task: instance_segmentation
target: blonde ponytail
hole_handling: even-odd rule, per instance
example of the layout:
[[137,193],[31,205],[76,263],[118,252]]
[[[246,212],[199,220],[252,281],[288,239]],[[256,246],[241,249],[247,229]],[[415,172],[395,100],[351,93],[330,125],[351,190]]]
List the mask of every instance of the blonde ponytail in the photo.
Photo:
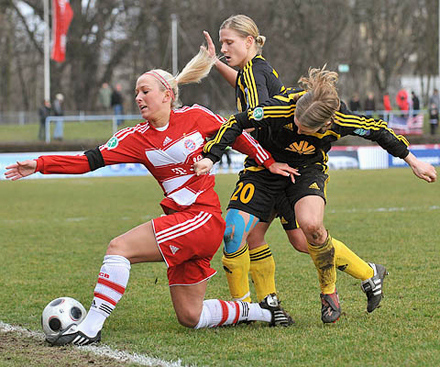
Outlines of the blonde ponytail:
[[211,69],[217,60],[217,57],[211,57],[206,49],[201,48],[198,54],[190,60],[180,73],[174,76],[168,72],[161,69],[155,69],[146,73],[154,76],[159,83],[162,90],[170,90],[172,97],[171,109],[179,108],[181,105],[179,98],[179,84],[199,83],[202,79],[208,75]]
[[309,68],[308,76],[300,78],[299,83],[304,89],[307,92],[299,98],[296,104],[295,116],[302,125],[315,130],[324,126],[327,122],[331,120],[336,110],[338,110],[340,105],[340,101],[336,87],[338,79],[338,74],[332,71],[326,70],[326,64],[321,69],[317,68]]

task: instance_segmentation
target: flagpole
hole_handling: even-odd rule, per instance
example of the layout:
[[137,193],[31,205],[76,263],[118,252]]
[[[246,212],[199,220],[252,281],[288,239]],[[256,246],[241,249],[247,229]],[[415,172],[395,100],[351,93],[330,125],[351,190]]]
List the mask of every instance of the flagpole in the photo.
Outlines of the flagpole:
[[45,24],[44,37],[44,101],[50,101],[50,37],[49,14],[49,0],[44,0],[44,20]]
[[172,26],[172,72],[174,76],[176,76],[178,72],[178,42],[177,38],[178,36],[177,32],[178,28],[178,21],[177,14],[171,14]]

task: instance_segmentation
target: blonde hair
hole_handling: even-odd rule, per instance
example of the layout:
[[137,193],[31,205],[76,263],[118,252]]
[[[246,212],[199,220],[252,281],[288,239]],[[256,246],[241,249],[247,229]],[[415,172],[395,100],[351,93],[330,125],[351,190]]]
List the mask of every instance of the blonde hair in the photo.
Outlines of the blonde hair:
[[248,16],[239,14],[240,15],[234,15],[225,20],[220,26],[220,30],[226,28],[231,29],[235,31],[244,38],[250,36],[254,38],[257,50],[257,54],[261,55],[263,46],[265,45],[266,37],[259,34],[259,30],[255,22]]
[[[203,48],[201,48],[198,54],[189,61],[180,73],[175,76],[168,72],[161,69],[154,69],[144,74],[149,74],[155,77],[161,90],[170,90],[173,98],[172,99],[171,108],[174,109],[180,107],[181,103],[179,99],[179,85],[194,83],[200,83],[202,79],[206,77],[217,60],[217,58],[210,56],[207,50]],[[155,76],[157,73],[159,77]]]
[[307,92],[299,98],[296,104],[295,116],[302,125],[314,129],[321,129],[327,122],[331,120],[335,112],[339,109],[340,101],[336,87],[338,79],[338,73],[326,70],[326,64],[321,69],[317,68],[309,68],[308,77],[301,77],[298,82],[304,89]]

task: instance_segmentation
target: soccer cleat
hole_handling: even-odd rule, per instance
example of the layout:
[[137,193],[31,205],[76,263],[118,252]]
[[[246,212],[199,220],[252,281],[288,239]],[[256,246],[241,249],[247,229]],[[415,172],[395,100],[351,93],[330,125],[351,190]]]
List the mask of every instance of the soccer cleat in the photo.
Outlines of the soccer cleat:
[[320,294],[321,301],[322,305],[321,312],[321,320],[325,323],[335,323],[339,318],[341,314],[341,310],[339,302],[339,297],[336,289],[335,292],[331,294]]
[[287,327],[295,323],[294,322],[290,315],[281,307],[279,302],[275,293],[273,293],[266,296],[259,304],[261,308],[266,309],[270,311],[272,316],[271,320],[269,324],[270,327],[279,326]]
[[367,311],[370,313],[376,309],[379,305],[383,297],[383,282],[385,277],[388,273],[385,267],[379,264],[369,263],[372,268],[374,272],[373,277],[361,282],[361,286],[362,290],[366,293],[368,302],[367,305]]
[[73,344],[78,346],[82,346],[94,343],[100,342],[101,338],[101,331],[99,331],[97,335],[93,338],[89,337],[77,329],[78,329],[78,325],[74,324],[71,325],[64,331],[58,336],[52,340],[48,338],[46,339],[51,345],[61,346],[69,344]]

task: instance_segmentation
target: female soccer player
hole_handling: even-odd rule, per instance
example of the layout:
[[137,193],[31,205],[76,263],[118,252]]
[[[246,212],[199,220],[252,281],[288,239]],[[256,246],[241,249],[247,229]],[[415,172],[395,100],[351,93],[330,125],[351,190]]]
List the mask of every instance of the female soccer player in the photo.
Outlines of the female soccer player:
[[[258,107],[231,117],[228,122],[222,126],[215,138],[205,145],[204,150],[206,157],[195,165],[195,171],[199,174],[208,173],[214,162],[220,158],[225,147],[231,144],[244,128],[262,128],[261,135],[268,136],[267,131],[271,132],[270,137],[259,142],[278,160],[298,169],[300,175],[295,177],[295,184],[285,177],[272,175],[266,170],[244,172],[241,177],[242,187],[253,193],[247,197],[247,205],[242,205],[241,210],[265,219],[268,215],[261,203],[269,201],[281,190],[285,190],[290,204],[294,209],[299,226],[303,230],[308,242],[308,250],[317,269],[321,292],[321,318],[324,323],[335,322],[341,314],[338,295],[336,289],[336,269],[335,254],[337,245],[342,243],[330,236],[323,223],[326,194],[328,152],[333,142],[347,135],[357,135],[369,140],[375,141],[392,155],[404,159],[412,169],[416,176],[428,182],[435,182],[437,175],[435,169],[432,165],[419,160],[407,149],[408,143],[404,136],[397,135],[388,127],[386,122],[352,114],[340,100],[336,88],[338,73],[322,69],[309,69],[309,76],[299,79],[304,90],[288,89],[285,94],[276,96]],[[384,267],[372,265],[375,276],[362,282],[362,287],[367,295],[369,312],[376,307],[382,296],[382,284],[385,271]]]
[[[250,212],[241,210],[243,204],[240,200],[241,196],[233,194],[229,204],[226,219],[227,226],[224,238],[225,247],[223,263],[233,299],[250,301],[248,274],[250,270],[259,301],[269,294],[276,293],[275,280],[275,262],[264,237],[276,214],[280,216],[281,222],[291,244],[300,252],[308,253],[307,240],[303,232],[298,226],[293,209],[290,205],[285,192],[280,191],[271,205],[275,207],[267,218],[256,217],[257,212]],[[259,34],[258,28],[252,19],[244,15],[235,15],[224,21],[220,28],[221,51],[227,60],[228,65],[218,60],[214,63],[222,76],[235,88],[238,111],[244,111],[253,107],[286,90],[278,74],[261,55],[265,37]],[[374,275],[382,279],[386,273],[385,268],[378,264],[369,264],[360,258],[342,243],[335,240],[335,255],[337,268],[364,282],[373,281]],[[367,297],[367,309],[370,313],[378,306],[382,296],[381,292],[373,297]],[[271,137],[267,130],[256,129],[251,133],[258,140],[264,141]],[[208,33],[204,32],[210,55],[215,56],[215,47]],[[245,228],[242,224],[250,213],[254,223],[259,222],[253,227]],[[256,167],[255,163],[248,160],[245,164],[246,170],[259,170],[263,167]],[[234,194],[243,186],[242,178],[247,175],[241,175]],[[269,206],[266,201],[260,205]],[[238,72],[231,67],[239,67]]]
[[[291,243],[298,251],[307,252],[307,241],[302,231],[297,226],[293,212],[289,207],[284,194],[280,193],[275,208],[266,222],[259,221],[250,232],[244,230],[243,237],[231,235],[232,229],[236,227],[241,220],[244,213],[233,207],[234,202],[230,202],[226,219],[226,230],[224,238],[224,255],[222,259],[231,294],[234,299],[250,301],[250,295],[248,275],[250,271],[257,295],[257,299],[261,300],[269,294],[276,293],[275,278],[275,262],[264,236],[278,211],[281,222]],[[228,63],[226,64],[217,59],[215,66],[221,74],[235,90],[238,111],[242,112],[253,107],[286,90],[277,73],[261,54],[266,38],[260,34],[257,26],[252,19],[244,15],[234,15],[225,20],[220,27],[219,33],[222,53]],[[216,53],[214,44],[208,32],[204,32],[210,55],[214,57]],[[259,131],[255,130],[250,133],[258,140]],[[233,67],[239,68],[238,73]]]
[[[179,89],[178,84],[197,82],[208,74],[214,60],[203,50],[175,77],[162,70],[152,70],[141,75],[136,82],[135,99],[145,123],[119,130],[106,144],[77,156],[42,156],[37,159],[20,162],[7,167],[6,178],[16,180],[34,173],[83,173],[108,165],[120,163],[143,163],[164,190],[165,197],[160,203],[166,215],[141,225],[113,239],[109,244],[94,292],[93,302],[87,317],[79,326],[74,325],[63,332],[57,339],[48,341],[56,345],[72,344],[83,345],[99,341],[103,324],[123,295],[128,282],[131,265],[135,263],[164,261],[167,266],[171,297],[178,321],[186,327],[197,328],[212,327],[253,320],[266,321],[271,325],[288,326],[293,322],[280,306],[275,295],[269,295],[261,303],[230,302],[214,299],[204,301],[207,282],[216,272],[209,264],[221,243],[225,226],[218,197],[214,190],[214,176],[196,176],[192,168],[193,164],[202,157],[202,149],[206,138],[215,134],[225,120],[207,109],[197,105],[178,108]],[[285,164],[278,164],[248,135],[241,135],[235,148],[252,157],[272,171],[289,175],[296,172]]]

